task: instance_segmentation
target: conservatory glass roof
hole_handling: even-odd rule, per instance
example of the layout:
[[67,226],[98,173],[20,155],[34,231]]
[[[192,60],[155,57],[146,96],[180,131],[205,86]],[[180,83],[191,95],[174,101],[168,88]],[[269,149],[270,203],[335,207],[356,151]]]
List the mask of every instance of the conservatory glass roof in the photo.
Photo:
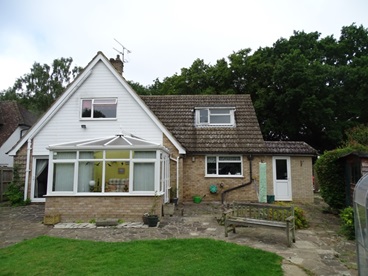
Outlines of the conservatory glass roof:
[[118,134],[118,135],[106,137],[96,138],[78,141],[64,143],[51,145],[47,148],[50,150],[61,150],[94,149],[114,149],[112,148],[121,149],[164,149],[164,147],[159,144],[147,141],[141,138],[137,137],[133,135],[128,135]]

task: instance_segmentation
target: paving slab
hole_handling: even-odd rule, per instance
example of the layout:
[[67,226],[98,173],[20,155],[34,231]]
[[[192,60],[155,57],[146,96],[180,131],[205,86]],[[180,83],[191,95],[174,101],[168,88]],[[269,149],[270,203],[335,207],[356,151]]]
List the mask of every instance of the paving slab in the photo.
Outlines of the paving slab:
[[[79,239],[114,242],[148,239],[191,238],[211,238],[248,246],[276,253],[284,258],[282,266],[285,276],[312,275],[347,275],[354,276],[358,275],[356,268],[352,260],[356,255],[355,243],[337,235],[335,231],[331,231],[331,221],[323,222],[330,224],[326,227],[319,221],[325,217],[318,218],[318,224],[312,224],[310,228],[296,231],[296,243],[287,248],[285,232],[264,228],[240,228],[236,234],[230,233],[228,238],[224,238],[224,227],[218,224],[218,219],[221,215],[221,209],[218,205],[202,203],[195,205],[188,203],[177,207],[173,216],[164,216],[157,227],[149,227],[141,222],[127,222],[114,226],[98,227],[91,223],[60,223],[53,226],[43,225],[44,205],[32,205],[21,207],[0,207],[0,247],[6,247],[26,239],[30,239],[42,235]],[[316,214],[314,209],[310,213]]]

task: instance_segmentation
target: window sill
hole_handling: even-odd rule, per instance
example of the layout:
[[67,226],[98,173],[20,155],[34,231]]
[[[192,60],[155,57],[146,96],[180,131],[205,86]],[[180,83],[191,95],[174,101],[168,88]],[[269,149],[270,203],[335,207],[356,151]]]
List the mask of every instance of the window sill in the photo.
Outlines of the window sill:
[[205,175],[205,177],[212,178],[244,178],[244,176],[242,175],[223,175],[207,174],[209,175]]
[[117,118],[80,118],[80,121],[117,121]]
[[[154,196],[156,195],[155,194],[151,192],[141,193],[133,193],[115,192],[111,192],[101,193],[95,192],[93,193],[54,193],[46,195],[45,194],[45,198],[50,197],[97,197],[106,196],[115,197],[113,196],[127,197],[132,196],[130,197],[139,196]],[[160,196],[164,194],[163,192],[160,192],[156,194],[158,196]]]

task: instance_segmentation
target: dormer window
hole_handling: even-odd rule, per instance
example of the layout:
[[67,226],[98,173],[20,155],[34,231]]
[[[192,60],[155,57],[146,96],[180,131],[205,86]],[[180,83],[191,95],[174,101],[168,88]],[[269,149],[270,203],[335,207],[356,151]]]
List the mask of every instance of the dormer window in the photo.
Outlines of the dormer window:
[[228,108],[196,108],[195,111],[195,120],[196,126],[235,126],[235,119],[234,114],[235,108],[231,108],[227,107]]
[[116,118],[117,108],[117,99],[115,98],[98,98],[94,99],[82,99],[81,102],[81,118],[84,119],[107,119]]

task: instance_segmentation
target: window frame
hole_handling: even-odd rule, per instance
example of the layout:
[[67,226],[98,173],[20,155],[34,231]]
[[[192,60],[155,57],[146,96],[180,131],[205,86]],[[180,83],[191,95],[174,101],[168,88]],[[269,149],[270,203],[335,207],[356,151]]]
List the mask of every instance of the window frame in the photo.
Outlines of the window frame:
[[[163,154],[168,156],[168,153],[155,149],[129,149],[111,149],[101,150],[90,150],[101,152],[103,156],[96,158],[88,158],[82,157],[80,153],[91,151],[89,150],[76,150],[76,157],[73,159],[54,159],[53,157],[60,153],[66,152],[62,150],[50,151],[49,157],[50,171],[49,169],[47,193],[48,196],[65,195],[81,196],[86,195],[93,196],[110,195],[108,196],[123,195],[152,195],[156,192],[162,192],[162,181],[167,181],[167,179],[161,180],[160,167],[162,163],[160,156]],[[108,164],[111,162],[129,162],[129,192],[110,192],[106,190],[106,176]],[[84,162],[99,162],[101,165],[102,174],[101,181],[101,191],[79,191],[78,183],[79,181],[79,165]],[[154,177],[153,181],[154,185],[153,190],[134,190],[134,168],[135,164],[142,164],[144,163],[153,165]],[[72,164],[74,168],[73,182],[72,191],[59,191],[55,190],[54,176],[55,166],[58,164]],[[129,156],[123,158],[115,157],[107,157],[105,153],[110,151],[125,151],[129,152]],[[138,152],[148,152],[153,153],[148,156],[134,156]],[[166,162],[170,159],[167,157]],[[169,166],[166,163],[165,166]]]
[[[198,127],[214,126],[229,127],[234,127],[235,125],[235,111],[236,111],[235,107],[203,107],[199,108],[195,108],[195,125]],[[217,123],[211,122],[211,118],[214,119],[212,118],[226,117],[228,116],[230,120],[229,121],[231,122],[227,123]],[[200,120],[204,117],[203,115],[203,111],[207,111],[207,121],[206,119],[204,123]],[[228,113],[220,114],[216,114],[215,111],[219,111],[220,110],[228,110]]]
[[[118,99],[116,98],[105,98],[101,97],[103,98],[81,98],[80,101],[80,120],[116,120],[117,118],[118,104]],[[94,117],[94,110],[96,105],[115,105],[115,117]],[[90,117],[83,117],[83,105],[84,101],[91,101],[91,113]],[[97,103],[97,101],[109,101],[111,102],[101,103]]]
[[[231,177],[232,178],[237,177],[242,178],[244,177],[243,166],[243,156],[241,155],[221,154],[223,155],[206,155],[205,158],[205,177],[217,177],[215,178],[222,177],[227,178]],[[240,174],[219,174],[219,166],[220,162],[221,164],[228,163],[239,163],[240,165]],[[216,173],[212,174],[208,174],[208,158],[216,158]],[[220,160],[221,157],[239,157],[239,161],[235,160],[223,161],[225,160]]]

